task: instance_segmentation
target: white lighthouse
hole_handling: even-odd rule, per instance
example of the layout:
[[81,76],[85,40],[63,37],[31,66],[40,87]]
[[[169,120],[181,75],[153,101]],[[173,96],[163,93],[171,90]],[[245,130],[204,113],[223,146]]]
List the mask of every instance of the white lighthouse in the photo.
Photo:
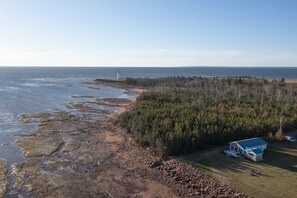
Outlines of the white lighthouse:
[[117,80],[119,80],[120,76],[120,72],[118,70],[117,72]]

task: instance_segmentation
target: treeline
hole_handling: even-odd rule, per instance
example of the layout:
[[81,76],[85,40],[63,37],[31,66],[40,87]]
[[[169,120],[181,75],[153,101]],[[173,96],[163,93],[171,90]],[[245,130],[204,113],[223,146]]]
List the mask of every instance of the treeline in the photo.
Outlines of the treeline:
[[250,78],[246,77],[230,78],[201,78],[195,77],[191,78],[175,77],[168,78],[148,79],[126,79],[127,84],[138,86],[156,87],[158,91],[145,92],[138,98],[134,109],[123,114],[118,120],[132,132],[136,139],[141,145],[155,148],[160,155],[167,154],[171,155],[198,150],[206,147],[225,144],[230,141],[257,136],[266,136],[268,133],[273,134],[278,130],[280,117],[287,126],[295,127],[297,124],[297,84],[288,84],[283,80],[274,80],[271,82],[265,79]]

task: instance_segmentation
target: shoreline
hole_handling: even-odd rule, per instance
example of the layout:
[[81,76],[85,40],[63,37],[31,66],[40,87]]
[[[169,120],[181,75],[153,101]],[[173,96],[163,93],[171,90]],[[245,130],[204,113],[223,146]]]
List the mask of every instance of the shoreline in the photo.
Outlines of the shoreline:
[[[37,197],[71,197],[75,196],[90,197],[126,197],[131,194],[142,196],[149,196],[155,194],[162,197],[175,197],[166,186],[157,184],[153,181],[135,177],[134,171],[125,167],[126,159],[122,162],[117,162],[119,161],[117,153],[123,145],[117,145],[120,143],[126,142],[126,138],[122,136],[115,136],[115,133],[123,132],[114,123],[117,115],[122,113],[136,100],[137,94],[133,97],[128,99],[107,98],[103,99],[99,98],[95,101],[101,105],[110,106],[116,110],[112,112],[102,112],[95,108],[89,115],[88,119],[82,120],[79,116],[70,114],[62,111],[46,112],[42,112],[30,114],[23,114],[21,117],[21,123],[38,123],[37,128],[32,131],[14,135],[21,138],[17,139],[17,144],[21,149],[26,159],[22,162],[13,164],[12,176],[14,177],[12,186],[7,186],[8,189],[3,189],[4,194],[6,190],[6,196],[14,196],[19,195]],[[76,110],[87,114],[89,111],[85,107],[78,105]],[[7,185],[2,180],[0,184]],[[136,94],[141,90],[135,90]],[[118,189],[115,193],[113,189]]]
[[128,90],[129,94],[133,93],[133,97],[128,99],[96,99],[95,104],[109,106],[118,110],[113,112],[103,112],[99,109],[93,109],[79,104],[71,106],[79,112],[91,114],[83,119],[77,115],[73,115],[64,111],[44,112],[23,115],[21,119],[22,123],[38,123],[38,127],[32,131],[15,135],[23,137],[16,141],[26,157],[25,161],[14,164],[12,172],[14,179],[7,196],[22,195],[36,197],[119,197],[209,197],[213,196],[248,197],[244,194],[240,193],[233,189],[202,173],[196,168],[183,162],[177,158],[159,159],[150,149],[146,149],[138,145],[127,131],[116,124],[117,117],[133,106],[137,98],[144,90],[139,88],[135,89],[130,88],[132,92]]

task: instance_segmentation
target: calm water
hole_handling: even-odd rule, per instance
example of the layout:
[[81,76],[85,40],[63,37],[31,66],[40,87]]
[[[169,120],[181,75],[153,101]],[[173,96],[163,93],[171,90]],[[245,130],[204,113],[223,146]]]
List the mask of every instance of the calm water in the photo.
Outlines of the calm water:
[[17,119],[20,114],[25,113],[30,113],[44,111],[51,111],[57,109],[65,109],[65,105],[72,101],[83,100],[74,98],[71,96],[85,96],[110,97],[125,97],[123,90],[106,87],[99,87],[101,89],[93,89],[98,87],[93,87],[80,82],[92,81],[97,78],[108,78],[115,77],[119,69],[121,77],[147,77],[176,76],[203,76],[207,77],[220,76],[248,76],[272,78],[283,78],[297,79],[297,68],[244,68],[206,67],[166,68],[42,68],[0,67],[0,144],[9,143],[9,144],[0,145],[0,157],[6,158],[10,164],[23,159],[17,147],[15,147],[13,134],[33,129],[36,125],[28,124],[18,124]]

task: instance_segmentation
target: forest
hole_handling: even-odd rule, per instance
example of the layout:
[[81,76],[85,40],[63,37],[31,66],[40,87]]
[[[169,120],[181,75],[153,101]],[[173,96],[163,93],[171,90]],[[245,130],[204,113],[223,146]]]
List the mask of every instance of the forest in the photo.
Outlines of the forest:
[[127,78],[123,83],[143,88],[149,90],[139,96],[133,109],[122,114],[119,118],[119,123],[128,129],[133,135],[138,143],[146,147],[151,147],[160,155],[174,155],[191,152],[208,147],[227,144],[230,141],[258,136],[273,138],[276,134],[280,127],[280,118],[283,122],[283,126],[282,130],[286,131],[297,127],[297,84],[293,83],[286,83],[285,79],[275,80],[271,80],[248,77],[216,78],[188,77],[168,77],[155,79],[143,78]]

